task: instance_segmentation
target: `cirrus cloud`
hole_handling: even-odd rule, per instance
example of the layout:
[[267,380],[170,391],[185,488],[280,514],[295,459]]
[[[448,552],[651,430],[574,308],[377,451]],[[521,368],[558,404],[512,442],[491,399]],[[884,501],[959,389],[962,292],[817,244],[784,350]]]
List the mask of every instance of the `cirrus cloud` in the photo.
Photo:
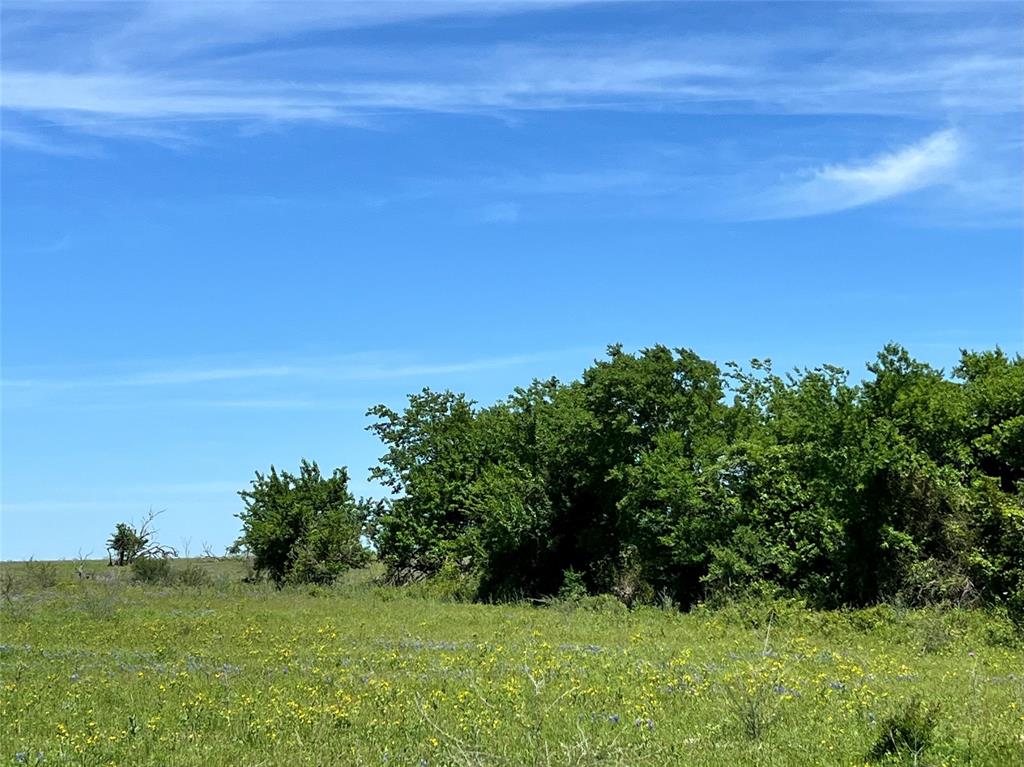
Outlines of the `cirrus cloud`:
[[912,144],[861,162],[828,165],[796,174],[796,180],[765,191],[746,203],[747,212],[739,217],[751,220],[805,217],[841,211],[874,203],[953,180],[953,175],[963,154],[963,139],[955,129],[946,129],[934,133]]

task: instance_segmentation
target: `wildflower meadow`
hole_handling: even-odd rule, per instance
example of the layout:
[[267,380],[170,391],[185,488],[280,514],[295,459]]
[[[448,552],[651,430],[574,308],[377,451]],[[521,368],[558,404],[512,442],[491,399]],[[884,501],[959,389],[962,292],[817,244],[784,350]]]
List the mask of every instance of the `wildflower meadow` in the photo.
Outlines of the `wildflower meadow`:
[[413,588],[380,587],[362,570],[329,588],[243,584],[230,563],[210,563],[202,586],[153,586],[110,577],[97,565],[93,577],[77,577],[70,566],[53,565],[44,578],[20,565],[4,564],[0,662],[0,764],[107,766],[152,765],[663,765],[1024,765],[1024,650],[1011,624],[997,613],[951,609],[908,610],[885,606],[845,612],[813,612],[794,602],[739,602],[682,613],[669,606],[628,609],[613,600],[592,598],[543,604],[470,604],[441,599]]

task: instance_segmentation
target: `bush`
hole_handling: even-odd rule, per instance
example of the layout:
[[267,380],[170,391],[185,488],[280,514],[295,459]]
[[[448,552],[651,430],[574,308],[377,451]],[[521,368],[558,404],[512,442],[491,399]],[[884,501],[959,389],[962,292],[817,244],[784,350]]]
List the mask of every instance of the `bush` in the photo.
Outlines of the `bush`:
[[37,561],[30,557],[25,564],[25,570],[27,578],[30,584],[37,588],[44,589],[51,588],[58,583],[58,575],[55,563],[43,561]]
[[189,563],[179,568],[173,568],[171,572],[171,578],[172,582],[178,585],[197,588],[212,585],[212,579],[210,575],[204,568],[197,564],[193,563]]
[[142,557],[135,560],[131,566],[131,578],[134,583],[169,586],[180,586],[197,588],[211,585],[213,580],[208,572],[201,566],[193,562],[187,562],[179,567],[174,565],[171,559],[166,557]]
[[920,638],[921,649],[926,654],[932,654],[940,652],[951,644],[955,638],[948,621],[946,613],[939,609],[931,608],[922,613],[918,622],[918,631]]
[[600,594],[596,595],[583,597],[574,603],[576,608],[580,610],[605,614],[626,614],[629,610],[628,606],[617,597],[611,594]]
[[472,602],[477,596],[480,585],[480,577],[474,572],[465,572],[452,562],[448,562],[435,574],[419,582],[405,587],[411,594],[430,599],[449,602]]
[[151,558],[143,557],[135,560],[132,564],[132,580],[139,583],[169,585],[172,581],[172,569],[170,560],[166,558]]
[[348,490],[348,475],[346,469],[336,469],[329,478],[322,477],[318,465],[302,460],[299,475],[276,471],[273,466],[267,475],[257,472],[250,489],[239,493],[245,503],[245,509],[239,516],[243,525],[243,533],[238,543],[252,553],[256,574],[268,576],[279,586],[287,582],[329,584],[347,569],[365,564],[370,556],[360,540],[365,516],[365,506],[357,502]]
[[758,741],[762,739],[778,718],[779,696],[776,691],[777,685],[769,684],[766,680],[758,678],[747,678],[738,680],[725,687],[725,692],[729,715],[733,722],[749,740]]
[[569,567],[564,573],[563,578],[563,584],[558,594],[558,600],[565,602],[578,602],[587,597],[589,593],[581,573],[580,573]]
[[850,626],[859,631],[870,633],[880,628],[893,626],[897,620],[897,613],[895,608],[886,604],[881,604],[848,612],[846,616]]
[[1024,646],[1024,632],[1011,619],[1006,608],[998,607],[987,613],[983,631],[983,637],[986,644],[991,647],[1001,647],[1012,649]]
[[903,703],[882,721],[881,730],[869,754],[869,758],[874,761],[879,761],[888,755],[909,756],[919,758],[922,752],[931,745],[938,716],[938,707],[930,704],[924,704],[919,696],[915,696]]

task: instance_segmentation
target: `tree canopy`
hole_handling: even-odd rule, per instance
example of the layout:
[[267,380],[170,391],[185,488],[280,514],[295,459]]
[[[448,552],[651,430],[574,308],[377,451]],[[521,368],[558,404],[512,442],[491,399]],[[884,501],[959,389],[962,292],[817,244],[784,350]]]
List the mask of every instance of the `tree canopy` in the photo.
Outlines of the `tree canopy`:
[[668,597],[684,605],[713,596],[754,589],[802,596],[821,606],[832,606],[898,599],[909,603],[982,597],[1009,602],[1024,611],[1024,360],[999,351],[965,352],[951,375],[913,358],[895,343],[880,351],[864,383],[851,383],[848,372],[833,365],[776,374],[768,360],[721,367],[689,350],[656,346],[631,354],[614,345],[575,382],[536,381],[492,406],[481,407],[461,394],[426,390],[410,396],[402,413],[379,404],[368,412],[387,451],[371,474],[394,494],[374,518],[377,553],[396,580],[452,567],[479,577],[480,598],[550,595],[559,591],[568,572],[593,592],[614,592],[628,601]]

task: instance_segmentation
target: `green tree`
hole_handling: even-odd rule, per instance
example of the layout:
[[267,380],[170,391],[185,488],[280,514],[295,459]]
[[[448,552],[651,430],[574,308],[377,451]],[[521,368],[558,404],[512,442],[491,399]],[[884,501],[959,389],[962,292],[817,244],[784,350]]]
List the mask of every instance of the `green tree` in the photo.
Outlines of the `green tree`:
[[711,544],[720,537],[729,512],[721,497],[717,471],[725,443],[725,414],[722,377],[718,367],[687,349],[672,350],[657,345],[633,356],[611,346],[607,361],[601,361],[584,373],[588,409],[598,426],[596,449],[606,462],[592,478],[600,488],[595,494],[609,506],[601,513],[615,519],[604,536],[614,542],[612,551],[596,549],[591,557],[619,563],[610,575],[620,590],[658,592],[672,596],[678,603],[689,604],[700,596]]
[[479,413],[478,428],[487,460],[470,489],[469,501],[480,570],[480,596],[490,599],[552,593],[562,584],[565,555],[561,548],[566,533],[559,521],[565,502],[559,490],[565,485],[566,451],[577,442],[566,433],[574,414],[571,392],[554,379],[544,381],[534,381],[529,387],[516,389],[508,399]]
[[989,352],[962,352],[961,360],[954,373],[963,383],[966,416],[965,447],[970,450],[979,471],[998,480],[1003,491],[1013,493],[1024,480],[1024,357],[1018,355],[1012,359],[998,348]]
[[724,495],[723,506],[731,511],[730,524],[720,528],[721,536],[711,544],[712,558],[705,581],[714,593],[740,593],[757,585],[805,596],[817,602],[831,602],[844,576],[840,554],[844,539],[844,505],[852,487],[848,474],[849,444],[856,441],[856,390],[848,386],[846,370],[829,366],[790,373],[784,380],[772,372],[770,362],[754,360],[749,371],[730,364],[733,404],[727,417],[730,443],[718,467],[717,477]]
[[348,474],[344,468],[335,469],[330,477],[323,477],[317,464],[303,460],[297,475],[271,467],[269,474],[257,472],[250,488],[239,492],[246,508],[238,515],[244,529],[238,542],[252,553],[257,574],[265,574],[279,585],[288,582],[332,583],[344,570],[366,564],[369,554],[361,540],[368,505],[357,501],[348,490]]
[[401,414],[380,404],[367,412],[379,420],[368,427],[388,448],[378,465],[371,469],[370,476],[384,485],[393,495],[376,520],[376,542],[381,559],[395,579],[435,573],[450,560],[460,562],[473,554],[468,498],[471,486],[480,474],[484,459],[476,415],[472,402],[463,395],[424,389],[420,394],[409,395],[407,408]]
[[118,566],[124,566],[132,563],[149,541],[139,534],[135,528],[128,523],[118,522],[113,534],[108,541],[107,547],[116,554],[116,560],[111,562]]

